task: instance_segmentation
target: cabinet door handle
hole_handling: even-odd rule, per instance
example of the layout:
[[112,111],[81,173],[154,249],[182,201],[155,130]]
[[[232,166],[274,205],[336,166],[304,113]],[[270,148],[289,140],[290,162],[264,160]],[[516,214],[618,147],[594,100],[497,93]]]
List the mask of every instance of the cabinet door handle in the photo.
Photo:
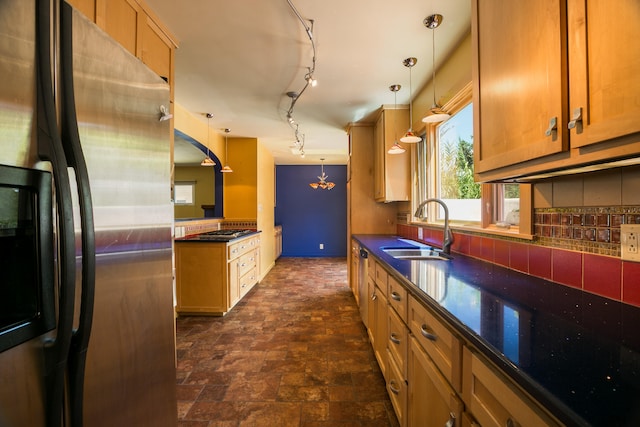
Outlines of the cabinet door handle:
[[391,298],[397,301],[401,301],[401,297],[397,292],[393,291],[391,294]]
[[372,297],[370,297],[372,301],[375,301],[377,299],[377,295],[376,295],[375,291],[374,291],[371,296]]
[[398,344],[400,344],[401,340],[396,337],[398,336],[394,333],[391,333],[390,335],[390,339],[393,343]]
[[436,341],[437,340],[437,336],[434,334],[429,332],[426,325],[423,324],[421,327],[421,334],[426,338],[432,341]]
[[456,422],[455,424],[456,419],[455,414],[451,413],[449,415],[449,420],[446,422],[445,427],[455,427]]
[[577,125],[577,124],[582,122],[582,109],[583,108],[579,107],[575,109],[574,108],[572,117],[567,126],[569,130],[570,129],[574,129]]
[[395,380],[391,380],[389,384],[389,387],[392,392],[397,395],[399,395],[400,391],[400,390],[396,385]]
[[553,132],[553,131],[557,131],[557,117],[552,117],[549,122],[549,126],[545,132],[546,137],[547,136],[551,136]]
[[512,418],[511,419],[510,417],[506,420],[505,427],[516,427],[516,423],[514,422]]

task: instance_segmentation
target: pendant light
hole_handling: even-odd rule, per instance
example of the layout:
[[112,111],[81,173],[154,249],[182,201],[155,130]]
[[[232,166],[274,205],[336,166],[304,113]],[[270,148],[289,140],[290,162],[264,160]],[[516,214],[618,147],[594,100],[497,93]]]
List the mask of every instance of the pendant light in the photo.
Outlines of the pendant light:
[[416,143],[421,141],[422,139],[414,134],[412,130],[412,87],[411,70],[413,66],[417,63],[417,59],[414,57],[409,57],[404,60],[403,63],[405,67],[409,68],[409,79],[410,77],[409,86],[409,99],[410,121],[408,130],[402,138],[400,138],[400,141],[406,143]]
[[433,31],[432,36],[432,75],[433,97],[433,103],[427,115],[421,120],[426,123],[439,123],[449,118],[450,116],[447,112],[443,110],[441,106],[436,103],[436,93],[435,68],[436,70],[435,61],[435,30],[442,22],[443,16],[439,14],[434,14],[425,18],[423,22],[425,26]]
[[200,164],[202,166],[208,167],[215,166],[215,162],[211,159],[210,155],[209,144],[210,120],[213,116],[214,115],[210,113],[206,113],[207,121],[207,154]]
[[398,84],[394,84],[388,87],[394,94],[394,118],[393,122],[394,130],[394,143],[392,147],[388,151],[389,154],[401,154],[405,152],[405,148],[400,145],[397,139],[397,133],[396,135],[397,129],[396,125],[397,105],[397,91],[399,91],[402,86]]
[[221,172],[225,173],[229,173],[233,172],[232,168],[228,165],[228,145],[227,136],[230,131],[229,127],[224,129],[225,135],[225,165],[221,170]]
[[327,182],[328,176],[325,174],[324,169],[324,163],[323,165],[324,158],[321,158],[322,163],[321,170],[321,176],[318,176],[319,181],[310,183],[309,186],[313,188],[314,190],[319,188],[322,189],[331,190],[334,186],[335,188],[335,183],[328,181]]

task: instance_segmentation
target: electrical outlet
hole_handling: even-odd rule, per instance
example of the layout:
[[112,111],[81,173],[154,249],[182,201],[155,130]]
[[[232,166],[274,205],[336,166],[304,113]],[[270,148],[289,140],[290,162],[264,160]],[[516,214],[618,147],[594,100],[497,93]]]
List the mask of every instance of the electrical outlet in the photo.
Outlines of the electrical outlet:
[[324,244],[322,243],[319,244],[319,249],[322,250],[324,249]]
[[640,224],[621,224],[621,256],[622,260],[633,261],[640,262],[640,250],[639,246],[640,238]]

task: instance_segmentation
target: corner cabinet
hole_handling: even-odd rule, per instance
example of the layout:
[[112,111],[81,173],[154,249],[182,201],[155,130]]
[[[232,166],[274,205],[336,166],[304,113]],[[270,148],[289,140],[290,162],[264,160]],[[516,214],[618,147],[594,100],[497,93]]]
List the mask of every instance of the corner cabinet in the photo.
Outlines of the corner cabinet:
[[401,154],[389,154],[388,151],[401,136],[408,122],[408,109],[382,109],[374,127],[374,198],[378,202],[408,201],[411,195],[410,182],[410,154],[409,147],[405,147],[407,151]]
[[260,240],[259,235],[253,235],[227,242],[175,241],[176,271],[176,291],[177,303],[176,310],[179,315],[224,315],[244,297],[258,281],[259,274]]
[[[472,0],[472,13],[474,104],[474,147],[476,180],[495,181],[635,157],[640,155],[640,84],[637,77],[640,73],[640,28],[635,24],[640,18],[640,11],[635,0],[622,0],[613,7],[597,0],[536,0],[524,3],[493,0]],[[616,23],[603,32],[601,22]]]

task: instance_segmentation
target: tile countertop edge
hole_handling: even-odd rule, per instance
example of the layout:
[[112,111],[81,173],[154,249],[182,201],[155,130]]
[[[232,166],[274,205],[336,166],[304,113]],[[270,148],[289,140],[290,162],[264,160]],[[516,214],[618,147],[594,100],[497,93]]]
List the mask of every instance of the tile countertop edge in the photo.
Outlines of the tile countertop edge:
[[[502,369],[505,373],[562,422],[568,425],[585,426],[592,425],[551,392],[513,363],[503,353],[480,336],[459,319],[440,304],[402,273],[412,261],[396,259],[383,252],[380,248],[405,245],[408,239],[390,235],[353,235],[352,237],[356,240],[375,257],[385,265],[395,278],[405,285],[411,294],[426,304],[454,327],[459,334],[476,348],[486,357]],[[489,263],[454,253],[454,260],[458,259],[487,269],[488,274],[492,274],[495,269],[507,271],[511,274],[511,270]],[[452,262],[450,261],[421,261],[425,262]],[[531,278],[537,282],[543,279]],[[524,274],[514,271],[513,274]]]

